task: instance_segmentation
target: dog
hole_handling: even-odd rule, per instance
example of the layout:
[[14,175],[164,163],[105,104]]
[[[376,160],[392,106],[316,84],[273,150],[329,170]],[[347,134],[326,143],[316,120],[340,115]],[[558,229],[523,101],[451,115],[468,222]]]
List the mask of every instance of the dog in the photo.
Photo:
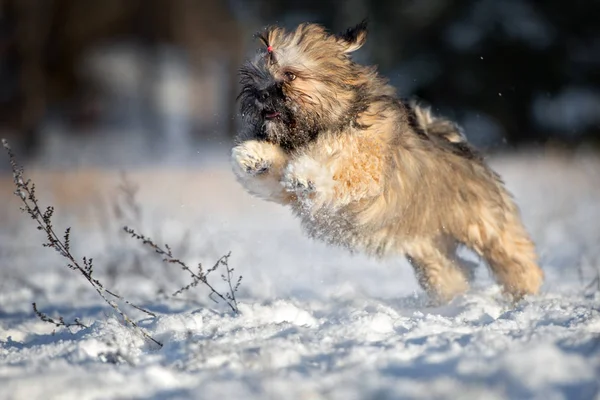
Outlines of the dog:
[[457,246],[462,244],[473,250],[486,261],[505,295],[516,301],[539,292],[545,275],[538,265],[535,247],[522,223],[519,209],[501,179],[486,163],[478,151],[469,144],[460,127],[449,120],[433,115],[429,109],[396,96],[394,88],[373,67],[357,64],[350,56],[366,42],[367,25],[363,22],[343,32],[332,34],[319,24],[305,23],[290,31],[273,25],[255,35],[263,44],[256,56],[240,68],[241,91],[238,98],[244,126],[236,135],[231,155],[232,169],[241,185],[254,196],[291,207],[310,237],[377,257],[405,256],[414,269],[419,284],[435,302],[447,302],[468,290],[471,278],[466,263],[456,255]]

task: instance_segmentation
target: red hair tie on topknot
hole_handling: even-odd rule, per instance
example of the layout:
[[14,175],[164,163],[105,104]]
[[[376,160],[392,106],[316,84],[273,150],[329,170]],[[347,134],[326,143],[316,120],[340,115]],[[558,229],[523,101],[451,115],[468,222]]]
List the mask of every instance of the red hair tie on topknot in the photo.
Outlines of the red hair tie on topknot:
[[270,45],[267,47],[267,51],[270,53],[273,51],[273,47]]

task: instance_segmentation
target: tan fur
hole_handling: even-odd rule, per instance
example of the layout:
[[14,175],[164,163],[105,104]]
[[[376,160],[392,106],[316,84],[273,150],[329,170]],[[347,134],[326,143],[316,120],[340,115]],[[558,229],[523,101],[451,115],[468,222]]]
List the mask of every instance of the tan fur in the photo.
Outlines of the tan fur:
[[[306,108],[295,114],[300,119],[306,112],[324,116],[321,126],[333,128],[321,130],[315,139],[289,151],[278,149],[276,144],[245,136],[233,150],[232,161],[236,175],[248,191],[268,200],[291,206],[309,235],[324,241],[377,256],[406,255],[415,270],[419,283],[436,300],[447,301],[468,289],[468,273],[455,253],[458,244],[465,244],[484,258],[506,293],[519,300],[524,295],[538,293],[544,275],[538,266],[534,246],[522,225],[518,210],[500,179],[469,146],[459,128],[451,122],[432,115],[428,109],[413,105],[416,125],[411,125],[409,108],[399,106],[388,98],[393,89],[385,84],[369,69],[350,64],[340,55],[357,43],[341,44],[339,39],[326,36],[321,27],[303,25],[287,36],[279,27],[271,31],[266,40],[275,50],[277,64],[268,68],[275,76],[282,68],[298,70],[299,78],[284,85],[289,101]],[[342,78],[351,87],[357,83],[369,85],[371,101],[340,129],[335,122],[348,108],[346,102],[356,101],[352,91],[338,93],[328,86],[327,72]],[[248,164],[269,165],[268,169],[248,169]],[[304,70],[307,66],[319,72],[314,75]]]
[[[281,149],[276,145],[264,142],[252,141],[247,141],[233,149],[233,156],[236,160],[234,167],[236,174],[243,185],[248,188],[249,192],[256,196],[266,200],[286,204],[290,202],[294,196],[283,190],[280,182],[281,180],[284,168],[288,162],[287,157]],[[270,173],[261,173],[262,168],[266,169]]]
[[466,139],[460,130],[455,124],[448,120],[434,116],[429,108],[420,107],[416,102],[412,102],[417,119],[418,125],[425,128],[427,133],[444,137],[447,140],[453,143],[457,143],[466,141]]

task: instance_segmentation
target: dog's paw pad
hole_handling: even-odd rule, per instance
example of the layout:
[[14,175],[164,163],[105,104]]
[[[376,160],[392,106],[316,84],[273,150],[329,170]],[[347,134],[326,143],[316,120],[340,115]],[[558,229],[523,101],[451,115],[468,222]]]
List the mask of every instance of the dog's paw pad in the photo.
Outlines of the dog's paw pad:
[[284,187],[287,191],[302,195],[307,195],[311,193],[315,192],[316,188],[314,182],[309,179],[303,177],[287,175],[284,179],[282,183]]
[[252,175],[258,175],[262,174],[266,172],[270,169],[271,163],[265,160],[259,159],[250,160],[244,164],[245,168],[245,172]]
[[239,146],[235,148],[234,147],[232,156],[235,162],[240,169],[247,174],[252,175],[260,175],[266,173],[271,168],[271,162],[264,159],[254,152],[253,149],[246,146]]

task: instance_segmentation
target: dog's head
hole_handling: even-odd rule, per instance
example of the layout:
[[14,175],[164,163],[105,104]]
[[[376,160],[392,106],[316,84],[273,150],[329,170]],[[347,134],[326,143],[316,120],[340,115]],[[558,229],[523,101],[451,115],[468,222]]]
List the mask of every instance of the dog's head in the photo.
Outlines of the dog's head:
[[263,45],[255,58],[245,63],[240,70],[242,90],[239,97],[242,115],[245,123],[249,125],[254,137],[277,143],[287,150],[292,150],[309,142],[321,131],[341,129],[353,119],[365,104],[364,98],[369,84],[375,77],[374,70],[358,65],[351,60],[350,54],[364,44],[367,36],[366,23],[362,23],[340,34],[331,34],[318,24],[303,24],[290,33],[279,27],[269,27],[257,35]]

